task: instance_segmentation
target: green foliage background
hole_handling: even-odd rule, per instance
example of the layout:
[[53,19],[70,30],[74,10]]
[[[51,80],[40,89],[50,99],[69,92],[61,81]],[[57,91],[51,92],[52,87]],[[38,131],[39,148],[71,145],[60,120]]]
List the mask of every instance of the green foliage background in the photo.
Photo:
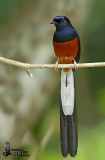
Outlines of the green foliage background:
[[[52,39],[55,28],[48,23],[57,15],[65,15],[70,18],[73,25],[79,31],[81,42],[81,62],[105,62],[105,17],[105,0],[87,0],[89,1],[83,0],[55,0],[51,1],[45,0],[0,0],[0,56],[28,63],[55,63],[56,59],[53,49],[52,43]],[[5,141],[9,141],[11,145],[11,148],[18,148],[22,147],[30,152],[30,158],[23,157],[14,159],[19,160],[23,159],[35,160],[63,160],[60,150],[59,101],[60,85],[60,72],[56,72],[53,70],[36,70],[32,71],[34,78],[30,79],[24,71],[14,67],[4,64],[0,64],[0,156],[3,159],[2,153],[4,150]],[[105,144],[105,68],[85,68],[83,69],[78,69],[75,74],[76,80],[77,99],[78,119],[79,143],[77,156],[73,159],[77,160],[105,160],[105,150],[104,152]],[[72,159],[69,155],[65,160]],[[14,158],[13,156],[9,156],[8,159]]]

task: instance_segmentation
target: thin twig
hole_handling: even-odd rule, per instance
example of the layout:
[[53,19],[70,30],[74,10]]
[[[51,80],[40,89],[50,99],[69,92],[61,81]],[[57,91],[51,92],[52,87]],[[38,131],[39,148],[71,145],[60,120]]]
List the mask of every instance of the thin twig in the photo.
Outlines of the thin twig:
[[[0,62],[15,66],[26,70],[26,71],[30,69],[38,69],[47,68],[45,69],[51,68],[55,68],[55,64],[34,64],[24,63],[17,61],[1,57],[0,58]],[[105,67],[105,62],[97,62],[93,63],[79,63],[77,64],[77,68],[82,68],[97,67]],[[72,68],[75,66],[72,64],[60,64],[59,63],[58,68]]]
[[30,78],[33,78],[33,76],[29,69],[26,70],[26,71]]

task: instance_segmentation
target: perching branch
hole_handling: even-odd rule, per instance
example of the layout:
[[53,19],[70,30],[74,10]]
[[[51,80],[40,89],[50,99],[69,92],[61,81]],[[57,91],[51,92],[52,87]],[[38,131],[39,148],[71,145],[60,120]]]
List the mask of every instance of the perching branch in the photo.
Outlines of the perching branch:
[[[24,63],[17,61],[1,57],[0,58],[0,62],[15,66],[26,70],[28,73],[29,75],[30,73],[30,71],[28,70],[33,69],[38,69],[47,68],[45,69],[51,68],[55,68],[55,64],[34,64]],[[77,68],[81,68],[96,67],[105,67],[105,62],[97,62],[93,63],[79,63],[77,64]],[[74,65],[72,64],[60,64],[59,63],[58,68],[73,68]]]

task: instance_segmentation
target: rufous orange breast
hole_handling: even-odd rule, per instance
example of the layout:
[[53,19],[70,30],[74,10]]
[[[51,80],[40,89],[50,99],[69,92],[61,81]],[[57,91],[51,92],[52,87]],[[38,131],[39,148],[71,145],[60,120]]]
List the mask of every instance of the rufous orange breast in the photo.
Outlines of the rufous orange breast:
[[[58,59],[59,59],[62,64],[71,64],[75,58],[77,56],[79,47],[78,44],[78,38],[74,38],[72,41],[60,43],[54,41],[53,44],[55,53]],[[71,69],[70,68],[67,68],[63,69],[65,72],[67,72]]]

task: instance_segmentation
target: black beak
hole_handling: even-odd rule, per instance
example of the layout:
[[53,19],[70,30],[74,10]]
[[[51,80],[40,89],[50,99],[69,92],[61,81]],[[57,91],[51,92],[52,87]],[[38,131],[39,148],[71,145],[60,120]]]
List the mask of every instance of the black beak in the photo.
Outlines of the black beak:
[[51,22],[49,23],[51,24],[58,24],[54,21],[53,21]]

